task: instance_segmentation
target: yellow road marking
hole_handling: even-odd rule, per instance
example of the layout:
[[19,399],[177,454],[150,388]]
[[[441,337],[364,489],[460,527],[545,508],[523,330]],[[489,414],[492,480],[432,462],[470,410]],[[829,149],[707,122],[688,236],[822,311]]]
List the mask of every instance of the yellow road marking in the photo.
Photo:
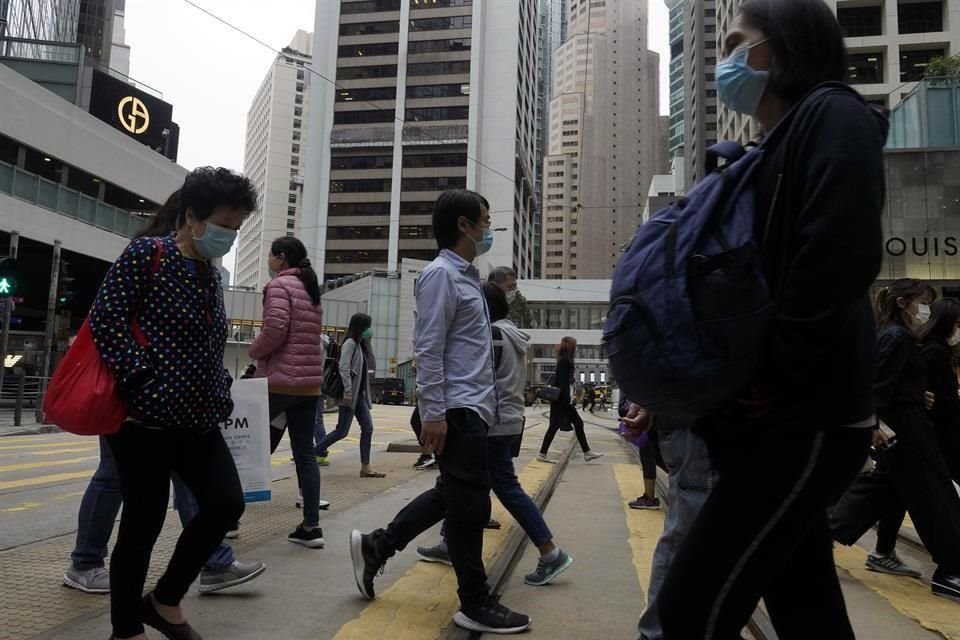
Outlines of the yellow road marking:
[[653,551],[663,531],[665,513],[660,510],[636,510],[629,507],[628,502],[643,494],[644,490],[642,470],[638,464],[613,464],[613,468],[623,503],[629,534],[629,542],[633,558],[633,562],[644,597],[649,584],[652,568]]
[[84,478],[89,479],[92,475],[92,470],[86,470],[88,471],[55,474],[17,480],[0,482],[0,491],[19,488],[80,479]]
[[[419,562],[388,588],[378,595],[378,599],[368,605],[358,617],[344,625],[334,636],[334,640],[428,640],[439,637],[460,605],[456,594],[457,582],[452,568],[432,563]],[[484,532],[484,562],[489,566],[491,560],[496,556],[513,527],[517,526],[503,506],[494,498],[492,516],[504,524],[503,529]],[[533,461],[527,464],[519,475],[520,484],[532,495],[541,490],[553,467]]]
[[61,466],[77,464],[93,460],[98,460],[99,456],[89,456],[63,460],[39,462],[23,463],[0,466],[0,472],[8,472],[42,468],[56,466]]
[[[22,450],[27,449],[50,448],[70,446],[84,444],[82,440],[78,439],[72,442],[68,441],[47,443],[43,444],[20,444],[10,445],[0,444],[0,450]],[[1,443],[6,438],[0,438]]]
[[45,437],[33,435],[26,435],[24,436],[16,436],[0,437],[0,442],[15,444],[25,442],[42,442],[49,441],[50,437]]
[[9,513],[20,512],[30,510],[42,506],[42,503],[30,502],[22,502],[18,506],[4,509],[0,509],[0,513]]
[[942,635],[948,640],[960,640],[960,615],[958,615],[957,604],[934,596],[927,585],[921,581],[869,571],[864,566],[867,552],[859,546],[848,547],[836,545],[834,551],[835,564],[885,599],[902,614],[918,622],[922,627]]
[[59,455],[69,453],[84,453],[98,450],[96,447],[82,447],[80,448],[73,448],[57,449],[46,451],[23,451],[15,453],[8,453],[0,454],[0,458],[8,458],[12,457],[17,458],[25,456],[46,456]]

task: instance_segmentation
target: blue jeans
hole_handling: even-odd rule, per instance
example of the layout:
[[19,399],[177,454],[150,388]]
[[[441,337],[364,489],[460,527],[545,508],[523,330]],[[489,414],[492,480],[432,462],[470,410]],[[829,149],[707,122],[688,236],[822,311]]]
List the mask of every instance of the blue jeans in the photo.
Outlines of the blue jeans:
[[326,435],[320,443],[316,445],[317,450],[326,451],[329,447],[347,436],[355,416],[361,428],[360,447],[361,464],[365,465],[369,464],[372,444],[373,423],[370,410],[363,397],[357,400],[356,412],[347,406],[340,406],[338,423],[335,431]]
[[660,448],[663,459],[669,470],[668,507],[663,532],[654,551],[650,583],[647,593],[647,607],[640,619],[638,626],[641,640],[662,640],[664,636],[660,621],[657,603],[657,597],[672,561],[703,506],[715,479],[711,465],[706,444],[685,423],[660,416],[657,421]]
[[[285,414],[297,473],[299,479],[304,500],[303,507],[303,526],[309,528],[319,527],[320,475],[314,445],[314,430],[317,413],[318,396],[297,396],[270,392],[269,397],[269,415],[271,422],[281,414]],[[272,434],[271,451],[275,449],[283,432],[279,432],[279,436]]]
[[[513,463],[513,446],[518,436],[494,436],[487,439],[488,467],[493,492],[508,511],[523,529],[533,544],[538,547],[552,541],[552,534],[544,520],[540,510],[519,483]],[[441,530],[441,535],[445,536],[445,531]]]
[[329,453],[327,449],[321,449],[319,445],[322,443],[326,436],[326,431],[324,423],[323,411],[324,407],[324,399],[321,397],[318,405],[314,427],[314,443],[316,444],[315,453],[317,457],[328,457]]
[[[71,560],[74,567],[81,570],[104,567],[107,548],[122,502],[118,472],[113,454],[105,439],[100,437],[100,462],[83,496],[78,515],[78,528],[75,548],[71,554]],[[182,525],[185,527],[196,514],[197,510],[195,499],[178,477],[173,476],[175,499]],[[235,559],[230,545],[222,543],[208,560],[205,568],[216,570],[231,565]]]

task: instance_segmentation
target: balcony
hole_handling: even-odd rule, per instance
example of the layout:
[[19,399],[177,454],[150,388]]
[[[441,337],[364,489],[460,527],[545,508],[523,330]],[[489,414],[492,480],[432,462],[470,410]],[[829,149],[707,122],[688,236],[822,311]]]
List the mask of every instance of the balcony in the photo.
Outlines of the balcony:
[[77,191],[0,161],[0,192],[60,214],[64,216],[124,237],[129,238],[142,227],[142,220],[129,212],[97,200]]

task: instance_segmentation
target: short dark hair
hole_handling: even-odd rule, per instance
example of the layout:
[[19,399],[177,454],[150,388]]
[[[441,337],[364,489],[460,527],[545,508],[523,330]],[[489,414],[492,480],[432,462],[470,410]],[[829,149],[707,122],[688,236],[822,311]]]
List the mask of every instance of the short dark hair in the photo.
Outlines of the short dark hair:
[[447,249],[453,247],[459,239],[460,233],[458,221],[461,216],[475,223],[479,222],[483,207],[489,211],[490,206],[487,200],[480,194],[470,190],[462,189],[460,190],[449,190],[441,194],[435,204],[432,220],[433,228],[439,249]]
[[493,268],[488,276],[488,282],[496,284],[501,284],[510,278],[517,279],[517,274],[511,267],[503,266]]
[[491,322],[495,322],[507,318],[509,313],[509,308],[504,291],[498,286],[490,282],[483,282],[482,289],[487,304]]
[[217,168],[208,166],[198,168],[188,174],[180,191],[179,206],[179,225],[185,224],[187,210],[191,208],[198,221],[203,221],[211,216],[215,208],[222,206],[240,209],[249,213],[255,210],[257,205],[257,192],[250,179],[223,167]]
[[945,342],[952,336],[960,316],[960,301],[953,298],[943,298],[931,304],[931,319],[923,329],[921,333],[921,341],[925,343],[936,342]]
[[740,14],[747,24],[762,31],[768,38],[772,53],[768,90],[791,105],[797,102],[818,85],[828,81],[844,81],[847,75],[847,54],[842,31],[835,15],[823,0],[745,0],[740,6]]

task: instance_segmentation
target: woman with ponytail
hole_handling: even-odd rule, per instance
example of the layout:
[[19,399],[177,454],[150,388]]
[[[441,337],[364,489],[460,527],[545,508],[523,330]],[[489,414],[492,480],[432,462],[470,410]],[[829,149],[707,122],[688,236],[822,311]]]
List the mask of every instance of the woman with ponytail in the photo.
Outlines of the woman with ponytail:
[[926,368],[918,344],[931,317],[930,305],[936,294],[928,284],[914,279],[900,279],[881,291],[877,298],[879,362],[873,389],[879,420],[888,428],[876,430],[873,441],[878,461],[875,470],[857,477],[832,511],[830,522],[834,540],[852,546],[874,523],[878,524],[877,546],[866,560],[867,569],[911,577],[920,577],[920,573],[901,562],[895,552],[897,534],[906,512],[910,514],[918,534],[938,567],[930,584],[935,595],[960,601],[960,502],[928,413],[939,400],[929,391]]
[[[321,394],[324,354],[321,338],[322,318],[319,283],[302,242],[294,237],[281,237],[272,242],[268,265],[273,277],[264,290],[263,329],[250,347],[250,357],[258,361],[257,374],[268,379],[270,421],[282,414],[286,415],[297,473],[302,485],[303,501],[303,523],[287,538],[291,542],[313,548],[322,548],[324,544],[323,533],[319,525],[320,491],[320,476],[313,445],[313,432],[317,409]],[[275,449],[282,436],[282,431],[271,429],[271,450]]]

